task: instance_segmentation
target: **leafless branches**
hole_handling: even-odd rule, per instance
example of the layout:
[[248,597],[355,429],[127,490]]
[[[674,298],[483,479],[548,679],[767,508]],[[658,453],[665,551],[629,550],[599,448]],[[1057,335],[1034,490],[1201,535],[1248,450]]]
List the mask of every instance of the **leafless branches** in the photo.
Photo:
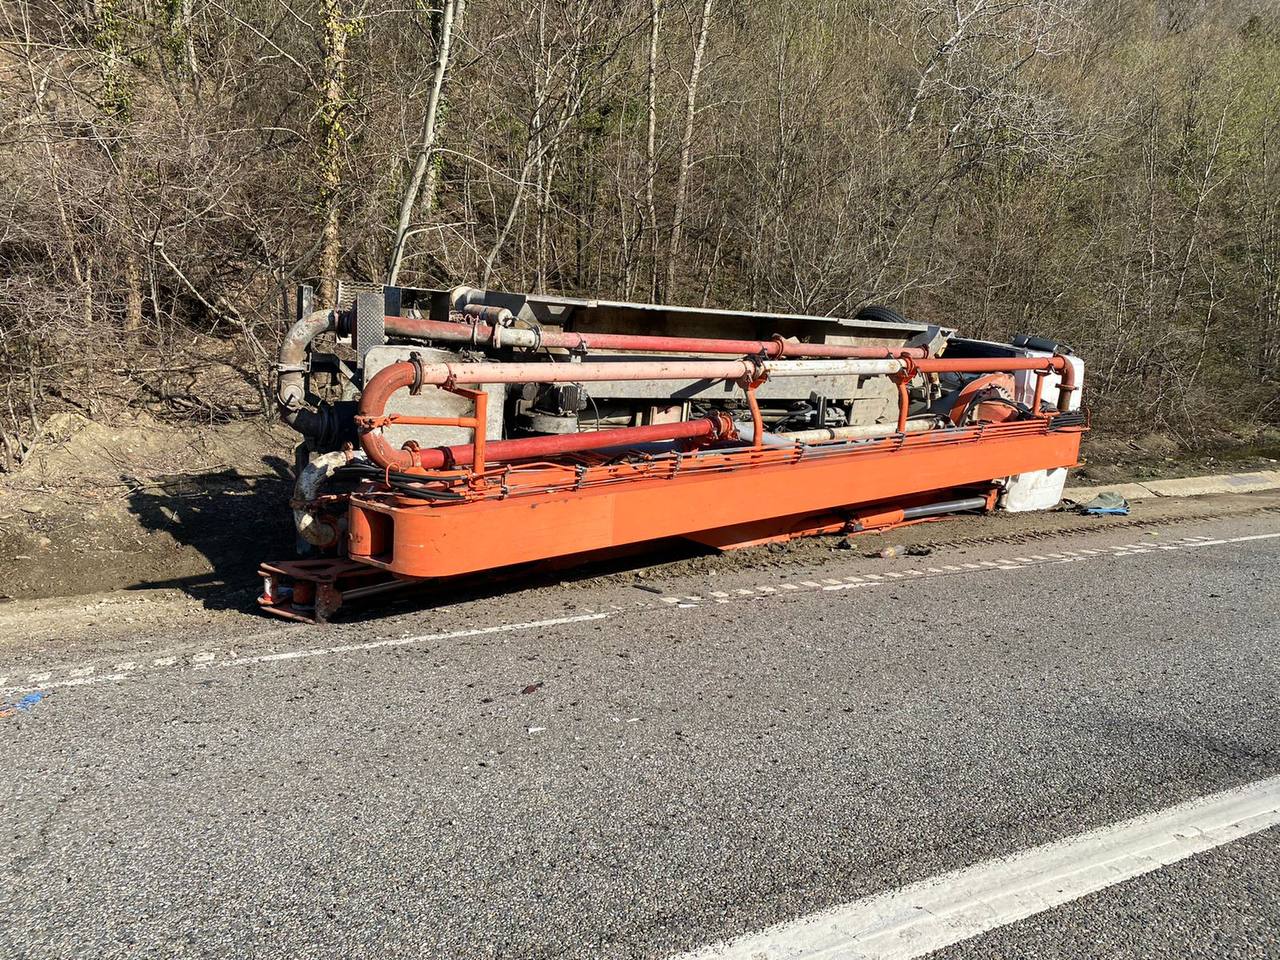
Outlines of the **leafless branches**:
[[1094,4],[1079,0],[786,1],[744,6],[701,0],[495,0],[463,10],[463,0],[99,0],[92,4],[14,0],[0,6],[0,458],[14,464],[47,411],[69,405],[101,413],[118,397],[146,396],[113,387],[110,370],[134,369],[130,383],[214,353],[242,369],[245,395],[227,405],[253,404],[271,373],[266,354],[297,282],[393,281],[422,286],[467,283],[845,315],[874,300],[993,336],[1030,328],[1075,342],[1092,366],[1091,398],[1101,417],[1123,406],[1191,438],[1210,420],[1280,418],[1280,15],[1260,2]]

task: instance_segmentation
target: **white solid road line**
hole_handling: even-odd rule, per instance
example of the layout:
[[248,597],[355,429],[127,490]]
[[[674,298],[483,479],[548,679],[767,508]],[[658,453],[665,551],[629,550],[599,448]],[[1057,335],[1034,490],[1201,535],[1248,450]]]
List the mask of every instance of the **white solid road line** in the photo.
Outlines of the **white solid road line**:
[[1277,776],[1134,818],[1067,839],[966,868],[785,923],[680,956],[676,960],[907,960],[933,952],[1268,828],[1280,824],[1280,780]]
[[528,630],[605,619],[610,615],[606,613],[589,613],[536,621],[502,624],[437,633],[321,647],[307,648],[254,656],[235,657],[215,663],[204,661],[197,666],[204,667],[212,666],[225,667],[253,665],[313,657],[374,650],[380,648],[413,645],[430,642]]
[[[248,666],[333,655],[487,635],[531,630],[609,618],[609,613],[592,612],[581,614],[535,621],[499,624],[444,632],[328,646],[296,649],[268,654],[249,656],[229,655],[220,660],[215,652],[204,651],[189,657],[190,665],[197,670],[216,668]],[[70,679],[54,679],[51,670],[28,675],[25,686],[3,687],[8,678],[0,679],[0,694],[8,695],[21,692],[104,683],[113,683],[137,677],[138,662],[129,661],[116,664],[114,674],[88,676],[94,669],[93,665],[69,668]],[[144,671],[186,665],[178,656],[155,658]]]

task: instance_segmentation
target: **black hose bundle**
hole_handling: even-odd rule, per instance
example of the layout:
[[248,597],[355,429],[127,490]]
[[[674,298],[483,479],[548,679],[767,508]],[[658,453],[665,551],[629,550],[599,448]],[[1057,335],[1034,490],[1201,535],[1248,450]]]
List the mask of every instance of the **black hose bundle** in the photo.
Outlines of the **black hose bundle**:
[[1086,426],[1088,418],[1086,413],[1083,408],[1058,414],[1050,419],[1050,429],[1059,429],[1069,427]]
[[448,489],[426,488],[421,484],[435,481],[448,483],[457,478],[451,476],[431,475],[416,475],[386,470],[371,463],[356,460],[336,469],[333,475],[335,479],[355,481],[372,481],[401,496],[430,501],[461,501],[465,499],[463,494]]

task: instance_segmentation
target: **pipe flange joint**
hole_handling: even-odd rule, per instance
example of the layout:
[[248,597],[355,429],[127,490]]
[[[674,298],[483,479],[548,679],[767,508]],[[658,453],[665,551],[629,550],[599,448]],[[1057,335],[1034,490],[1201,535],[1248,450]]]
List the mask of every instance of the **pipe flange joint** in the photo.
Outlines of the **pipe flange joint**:
[[423,359],[421,353],[417,351],[411,352],[409,361],[413,369],[413,379],[410,385],[410,394],[415,396],[420,394],[421,390],[424,373],[423,368]]
[[752,368],[750,373],[744,376],[745,385],[751,388],[753,388],[765,382],[768,378],[768,371],[765,360],[759,356],[746,358],[748,363],[750,363]]
[[412,439],[407,441],[402,445],[401,450],[409,454],[411,468],[421,468],[421,462],[420,447],[417,441]]
[[770,341],[776,343],[778,347],[776,358],[780,359],[785,357],[786,347],[786,339],[780,334],[775,333],[771,336]]

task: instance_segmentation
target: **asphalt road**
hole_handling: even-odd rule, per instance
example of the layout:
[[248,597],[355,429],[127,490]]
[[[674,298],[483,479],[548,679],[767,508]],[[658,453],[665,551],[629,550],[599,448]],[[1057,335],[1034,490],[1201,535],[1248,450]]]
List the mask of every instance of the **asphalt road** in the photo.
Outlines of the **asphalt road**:
[[[2,650],[6,711],[0,733],[0,955],[7,957],[663,957],[1280,772],[1280,514],[1274,510],[1131,529],[1075,532],[1022,547],[993,542],[892,560],[838,552],[810,568],[678,575],[637,587],[617,579],[473,599],[332,628],[279,626],[252,618],[145,626],[96,644],[92,628]],[[1270,829],[948,949],[941,957],[1280,956],[1280,831]],[[44,699],[17,706],[34,685]]]

